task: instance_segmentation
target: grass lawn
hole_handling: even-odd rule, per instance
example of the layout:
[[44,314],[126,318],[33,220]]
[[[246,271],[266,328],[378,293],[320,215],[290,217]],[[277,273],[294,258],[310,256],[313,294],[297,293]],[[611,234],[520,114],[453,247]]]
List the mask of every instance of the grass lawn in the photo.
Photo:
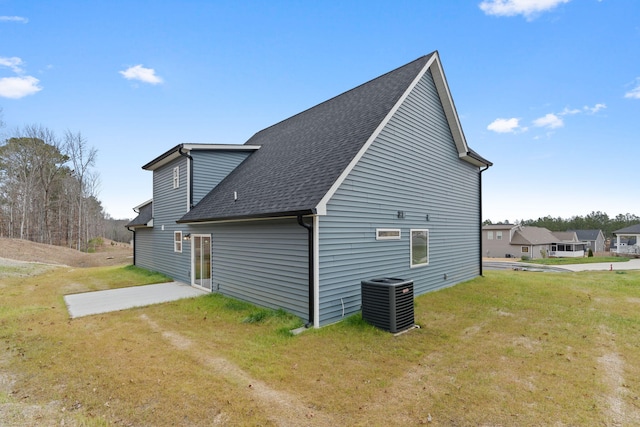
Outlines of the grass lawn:
[[3,345],[0,354],[0,425],[102,426],[123,425],[403,426],[410,425],[640,425],[640,272],[539,273],[516,271],[485,271],[485,277],[416,298],[416,321],[422,328],[397,336],[379,330],[356,317],[293,337],[286,331],[302,323],[286,313],[262,309],[214,294],[198,298],[69,320],[62,295],[90,288],[118,287],[122,282],[146,284],[149,277],[131,268],[119,267],[81,269],[49,268],[28,274],[0,269],[0,333]]
[[558,265],[579,264],[602,263],[607,263],[628,262],[631,258],[621,257],[614,257],[611,256],[607,257],[591,257],[569,258],[548,258],[529,260],[523,262],[530,263],[546,265]]

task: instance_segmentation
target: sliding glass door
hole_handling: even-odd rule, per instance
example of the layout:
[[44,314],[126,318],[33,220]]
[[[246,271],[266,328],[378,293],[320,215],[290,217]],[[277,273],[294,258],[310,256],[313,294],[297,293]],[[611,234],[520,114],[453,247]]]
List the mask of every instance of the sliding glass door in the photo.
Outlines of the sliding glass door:
[[192,257],[193,261],[192,268],[192,285],[211,290],[211,235],[192,235]]

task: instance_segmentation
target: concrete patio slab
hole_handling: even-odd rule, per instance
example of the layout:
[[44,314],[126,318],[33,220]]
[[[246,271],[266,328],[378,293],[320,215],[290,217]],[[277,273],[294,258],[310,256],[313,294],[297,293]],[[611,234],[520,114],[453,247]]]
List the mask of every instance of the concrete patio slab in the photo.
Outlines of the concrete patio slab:
[[139,307],[205,295],[210,293],[179,282],[171,282],[159,284],[147,285],[67,295],[64,298],[71,318],[73,318]]

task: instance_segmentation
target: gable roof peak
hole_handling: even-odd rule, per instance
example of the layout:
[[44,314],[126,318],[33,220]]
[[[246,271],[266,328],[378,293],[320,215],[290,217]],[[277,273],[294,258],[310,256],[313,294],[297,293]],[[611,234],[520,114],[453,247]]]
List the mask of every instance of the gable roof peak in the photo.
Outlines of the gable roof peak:
[[[467,147],[436,51],[434,51],[279,122],[254,134],[245,144],[262,147],[248,157],[192,209],[180,219],[182,223],[326,213],[327,202],[380,132],[423,77],[430,72],[446,116],[460,159],[478,167],[491,165]],[[243,196],[237,199],[232,196],[240,190]]]

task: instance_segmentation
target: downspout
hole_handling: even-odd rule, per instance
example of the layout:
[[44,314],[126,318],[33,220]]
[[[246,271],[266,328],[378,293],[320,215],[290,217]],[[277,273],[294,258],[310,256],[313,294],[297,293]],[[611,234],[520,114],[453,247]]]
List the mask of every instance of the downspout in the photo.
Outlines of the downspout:
[[491,166],[487,165],[484,169],[479,169],[479,220],[480,218],[479,225],[479,241],[480,245],[479,258],[479,270],[480,276],[483,276],[483,263],[482,259],[483,255],[482,240],[483,242],[482,229],[482,173],[487,170]]
[[[136,235],[135,226],[132,230],[130,227],[126,227],[127,229],[133,233],[133,264],[135,267],[136,263]],[[139,211],[136,211],[135,207],[133,210],[136,214],[139,214]]]
[[314,312],[315,308],[314,293],[314,273],[315,269],[313,247],[314,249],[313,229],[313,225],[304,222],[302,215],[298,215],[297,220],[299,225],[307,229],[308,233],[308,281],[309,317],[308,323],[305,324],[305,328],[309,328],[314,322]]
[[183,148],[184,147],[180,146],[178,151],[180,155],[188,158],[191,164],[188,164],[189,174],[188,196],[189,210],[193,208],[193,157],[187,152],[182,152]]

